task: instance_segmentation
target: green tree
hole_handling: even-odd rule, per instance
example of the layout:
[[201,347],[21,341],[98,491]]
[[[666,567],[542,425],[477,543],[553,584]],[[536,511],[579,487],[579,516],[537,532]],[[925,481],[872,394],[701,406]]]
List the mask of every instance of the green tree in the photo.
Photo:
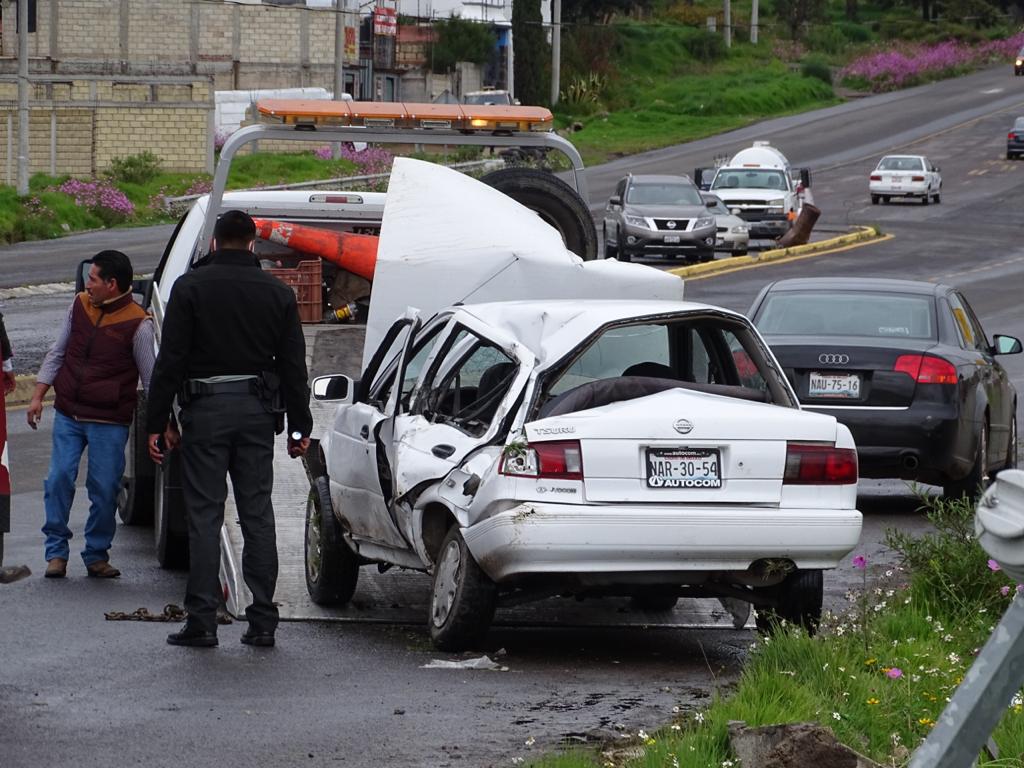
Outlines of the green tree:
[[513,0],[512,17],[512,25],[514,52],[514,75],[516,96],[523,104],[534,105],[548,104],[550,95],[548,81],[545,75],[545,64],[550,57],[550,50],[545,36],[541,11],[541,0]]
[[496,44],[496,38],[490,25],[464,20],[455,15],[448,19],[434,23],[435,37],[430,58],[432,71],[442,73],[450,71],[458,61],[464,61],[482,64],[490,60]]
[[826,7],[826,0],[775,0],[774,6],[778,19],[788,27],[792,39],[798,39],[805,24],[818,21],[824,19]]

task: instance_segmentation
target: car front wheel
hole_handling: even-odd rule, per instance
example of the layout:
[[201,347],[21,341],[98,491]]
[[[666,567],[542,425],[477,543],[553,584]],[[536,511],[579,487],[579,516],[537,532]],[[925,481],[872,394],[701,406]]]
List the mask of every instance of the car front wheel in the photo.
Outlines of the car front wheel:
[[439,649],[447,651],[463,651],[476,645],[486,636],[493,618],[497,601],[497,586],[478,566],[465,543],[459,526],[453,525],[444,540],[434,566],[433,586],[430,604],[429,629],[432,640]]
[[328,478],[318,477],[310,490],[307,503],[304,550],[305,572],[307,591],[315,604],[325,606],[346,604],[351,600],[357,585],[359,573],[359,559],[344,541],[333,513]]

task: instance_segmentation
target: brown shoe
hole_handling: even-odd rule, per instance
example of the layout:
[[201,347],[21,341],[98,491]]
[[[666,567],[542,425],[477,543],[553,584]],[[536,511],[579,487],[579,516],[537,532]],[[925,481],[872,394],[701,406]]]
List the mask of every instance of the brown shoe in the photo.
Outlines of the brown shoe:
[[63,558],[56,557],[48,561],[47,567],[44,576],[47,578],[63,578],[66,576],[67,560]]
[[116,578],[120,576],[122,572],[110,565],[108,561],[98,561],[87,566],[87,572],[89,577],[104,578]]

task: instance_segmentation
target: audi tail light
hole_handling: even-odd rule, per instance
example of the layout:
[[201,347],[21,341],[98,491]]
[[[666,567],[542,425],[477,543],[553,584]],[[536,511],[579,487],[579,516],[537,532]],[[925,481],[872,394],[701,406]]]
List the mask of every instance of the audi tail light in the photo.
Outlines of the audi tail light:
[[507,447],[501,461],[499,473],[509,476],[571,480],[582,480],[584,476],[581,449],[579,441],[544,441],[529,443],[522,448]]
[[873,174],[869,177],[871,181],[881,181],[883,177],[879,174]]
[[893,370],[907,374],[919,384],[958,384],[958,375],[956,367],[948,361],[938,356],[909,354],[899,356],[895,362]]
[[1015,132],[1011,132],[1007,135],[1008,140],[1014,140],[1018,137],[1017,136]]
[[921,182],[925,181],[925,177],[922,175],[916,175],[911,177],[911,180],[915,182]]
[[788,443],[783,484],[840,485],[856,484],[858,479],[858,465],[856,449],[838,448],[831,445],[812,443]]

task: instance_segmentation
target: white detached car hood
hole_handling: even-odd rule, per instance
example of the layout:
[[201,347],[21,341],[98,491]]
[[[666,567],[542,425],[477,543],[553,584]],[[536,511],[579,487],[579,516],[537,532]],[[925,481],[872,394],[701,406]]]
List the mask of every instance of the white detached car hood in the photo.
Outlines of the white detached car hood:
[[393,322],[410,307],[418,309],[425,318],[450,305],[528,299],[642,299],[682,300],[683,281],[651,267],[608,260],[586,262],[566,249],[558,232],[532,211],[484,183],[440,165],[407,158],[394,159],[383,216],[363,358],[364,367]]

